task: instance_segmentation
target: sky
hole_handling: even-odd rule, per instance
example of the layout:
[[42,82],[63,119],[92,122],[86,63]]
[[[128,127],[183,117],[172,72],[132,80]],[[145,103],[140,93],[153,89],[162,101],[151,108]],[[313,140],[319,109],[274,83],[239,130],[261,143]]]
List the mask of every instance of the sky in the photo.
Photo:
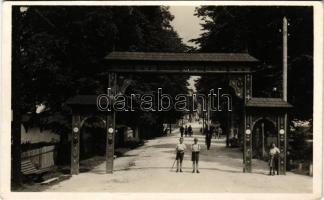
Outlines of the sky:
[[[183,40],[184,43],[190,46],[198,47],[197,46],[197,45],[193,43],[189,42],[189,40],[194,39],[199,37],[200,33],[202,33],[200,23],[203,21],[196,16],[194,16],[195,11],[195,7],[189,6],[170,6],[170,11],[173,16],[174,14],[174,19],[171,23],[171,24],[175,30]],[[199,78],[199,76],[191,76],[188,80],[189,85],[188,88],[193,90],[195,93],[196,89],[194,86],[195,80]]]
[[199,37],[200,33],[202,32],[201,29],[200,23],[203,21],[196,16],[194,16],[195,8],[196,7],[190,6],[170,6],[170,10],[171,14],[175,17],[171,24],[178,33],[181,38],[183,38],[183,42],[188,45],[193,46],[196,44],[188,42],[188,40],[193,39]]

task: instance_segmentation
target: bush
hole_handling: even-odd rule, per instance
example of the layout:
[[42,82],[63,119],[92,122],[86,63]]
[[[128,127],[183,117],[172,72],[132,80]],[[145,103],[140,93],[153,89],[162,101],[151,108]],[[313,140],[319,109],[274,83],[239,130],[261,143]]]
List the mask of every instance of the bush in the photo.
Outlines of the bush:
[[312,127],[311,120],[307,121],[293,120],[292,123],[290,130],[291,137],[293,140],[290,144],[291,148],[291,152],[290,153],[291,159],[301,161],[301,162],[308,161],[312,161],[313,150],[312,139]]

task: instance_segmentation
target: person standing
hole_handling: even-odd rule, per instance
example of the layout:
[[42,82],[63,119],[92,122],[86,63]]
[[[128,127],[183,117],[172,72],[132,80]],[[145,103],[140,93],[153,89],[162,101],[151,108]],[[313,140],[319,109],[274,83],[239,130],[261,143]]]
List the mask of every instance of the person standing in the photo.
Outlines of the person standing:
[[215,135],[216,135],[216,130],[215,132],[216,128],[214,126],[210,126],[210,130],[211,138]]
[[222,128],[220,127],[218,127],[217,134],[218,139],[220,139],[220,137],[222,134]]
[[186,124],[185,129],[185,133],[184,131],[185,137],[187,137],[188,132],[188,128]]
[[193,132],[192,129],[191,125],[189,125],[188,129],[188,133],[191,138]]
[[176,172],[182,172],[182,164],[184,156],[184,153],[186,149],[186,145],[182,142],[185,140],[181,137],[179,140],[179,142],[176,147],[176,156],[177,164],[177,168]]
[[192,173],[200,173],[199,170],[198,165],[199,159],[200,145],[198,143],[198,138],[194,138],[194,145],[193,143],[191,148],[192,152],[192,158],[191,158],[193,166],[193,170]]
[[274,142],[273,144],[272,142],[271,147],[269,151],[269,165],[270,171],[269,175],[275,175],[275,172],[276,170],[278,175],[278,157],[280,153],[280,151],[276,146]]
[[212,136],[213,137],[214,135],[216,140],[218,129],[217,127],[213,127]]
[[207,148],[208,151],[210,148],[212,135],[211,134],[211,130],[207,130],[209,129],[207,127],[205,130],[205,141]]
[[183,137],[184,131],[184,127],[182,126],[181,125],[180,130],[181,137]]

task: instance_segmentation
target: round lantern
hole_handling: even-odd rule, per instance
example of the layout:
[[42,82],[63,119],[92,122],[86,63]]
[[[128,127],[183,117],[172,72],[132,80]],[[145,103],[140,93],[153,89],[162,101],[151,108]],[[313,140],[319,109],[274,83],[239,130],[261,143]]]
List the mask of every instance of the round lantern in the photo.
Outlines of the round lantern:
[[282,136],[285,132],[285,130],[284,129],[280,129],[279,132]]

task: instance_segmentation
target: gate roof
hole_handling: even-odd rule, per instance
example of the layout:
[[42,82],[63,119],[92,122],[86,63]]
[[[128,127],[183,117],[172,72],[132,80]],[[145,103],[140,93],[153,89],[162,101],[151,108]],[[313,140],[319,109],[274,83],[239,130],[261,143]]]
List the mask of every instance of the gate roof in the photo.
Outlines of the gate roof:
[[247,101],[246,105],[247,107],[251,107],[272,108],[289,108],[293,107],[292,105],[280,98],[256,98],[254,97]]
[[251,73],[259,63],[258,60],[247,53],[175,53],[153,52],[121,52],[115,51],[108,54],[104,59],[107,66],[106,70],[112,72],[143,73],[141,72],[172,73],[187,73],[191,74],[212,73]]
[[151,52],[112,52],[105,57],[106,60],[121,60],[128,61],[132,60],[135,61],[169,61],[190,62],[194,62],[192,61],[201,62],[257,62],[258,60],[247,53],[171,53]]

